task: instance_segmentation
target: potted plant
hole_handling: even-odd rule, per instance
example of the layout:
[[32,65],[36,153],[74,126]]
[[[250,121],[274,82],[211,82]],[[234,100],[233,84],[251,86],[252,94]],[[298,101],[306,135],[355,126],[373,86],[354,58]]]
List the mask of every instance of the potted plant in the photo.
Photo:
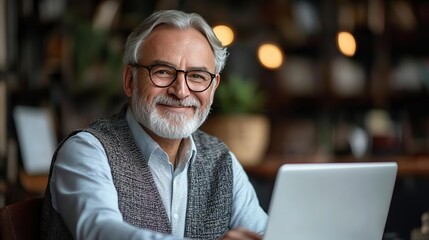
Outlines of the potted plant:
[[270,123],[268,117],[263,114],[266,98],[265,93],[259,89],[257,83],[251,79],[244,78],[235,74],[231,74],[224,80],[220,84],[215,94],[214,111],[212,116],[210,116],[202,128],[208,133],[218,137],[223,140],[236,156],[243,166],[252,166],[256,165],[262,161],[266,152],[268,146],[270,134]]

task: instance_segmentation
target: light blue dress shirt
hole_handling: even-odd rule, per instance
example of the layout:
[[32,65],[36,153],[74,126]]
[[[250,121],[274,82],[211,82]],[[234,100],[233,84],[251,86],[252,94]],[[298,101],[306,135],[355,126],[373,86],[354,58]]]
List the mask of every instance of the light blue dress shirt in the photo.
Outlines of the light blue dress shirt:
[[[86,132],[81,132],[68,139],[59,150],[50,181],[53,207],[62,217],[75,239],[183,239],[186,215],[188,182],[187,177],[189,162],[195,160],[196,150],[192,137],[185,139],[180,146],[179,155],[180,163],[175,167],[169,162],[167,154],[160,147],[143,129],[135,119],[132,113],[128,108],[126,118],[132,133],[143,155],[148,157],[148,164],[156,184],[171,224],[172,235],[168,236],[146,229],[139,228],[124,221],[119,209],[117,192],[112,179],[111,171],[104,148],[97,138]],[[262,234],[265,229],[268,219],[267,215],[260,206],[254,189],[242,167],[235,157],[231,152],[233,172],[233,197],[232,216],[230,224],[230,228],[243,227]]]

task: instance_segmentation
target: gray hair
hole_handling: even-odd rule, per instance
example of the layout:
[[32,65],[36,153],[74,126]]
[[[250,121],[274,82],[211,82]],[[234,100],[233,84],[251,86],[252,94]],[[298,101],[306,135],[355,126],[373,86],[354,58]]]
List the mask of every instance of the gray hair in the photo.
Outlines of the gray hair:
[[123,64],[133,64],[137,63],[139,57],[139,48],[143,43],[144,41],[155,28],[160,25],[168,25],[179,29],[194,28],[202,33],[208,41],[215,56],[215,68],[216,74],[220,73],[223,69],[228,55],[227,49],[224,47],[216,36],[209,24],[199,15],[195,13],[187,13],[176,10],[162,10],[155,12],[151,15],[134,29],[128,37],[125,45],[125,49],[123,57]]

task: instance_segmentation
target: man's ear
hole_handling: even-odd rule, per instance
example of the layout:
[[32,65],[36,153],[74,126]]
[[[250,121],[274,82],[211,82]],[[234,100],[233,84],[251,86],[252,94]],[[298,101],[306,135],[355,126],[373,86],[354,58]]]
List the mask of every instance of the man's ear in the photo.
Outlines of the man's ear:
[[125,94],[129,97],[133,96],[132,95],[133,89],[133,85],[132,81],[133,81],[132,67],[129,65],[128,65],[124,68],[123,73],[123,87]]
[[220,78],[220,74],[217,74],[215,78],[215,83],[214,90],[216,90],[219,85],[221,77]]

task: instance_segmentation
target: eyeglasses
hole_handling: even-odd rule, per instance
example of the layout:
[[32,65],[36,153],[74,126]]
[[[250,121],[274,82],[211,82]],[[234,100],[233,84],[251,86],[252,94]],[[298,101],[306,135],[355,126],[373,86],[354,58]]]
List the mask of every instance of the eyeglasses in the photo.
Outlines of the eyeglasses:
[[192,70],[188,71],[175,69],[174,67],[168,65],[158,64],[146,66],[139,64],[131,64],[131,66],[136,67],[140,67],[144,68],[148,70],[150,79],[154,85],[161,88],[165,88],[171,85],[177,78],[178,72],[183,72],[185,79],[187,85],[190,90],[194,92],[202,92],[208,89],[216,75],[204,70]]

